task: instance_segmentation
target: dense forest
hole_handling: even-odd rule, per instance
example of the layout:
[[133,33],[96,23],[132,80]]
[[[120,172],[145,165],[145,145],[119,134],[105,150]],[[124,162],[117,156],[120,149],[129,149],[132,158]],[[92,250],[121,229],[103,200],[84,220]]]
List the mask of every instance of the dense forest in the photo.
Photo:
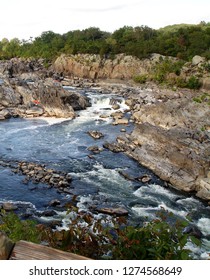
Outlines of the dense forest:
[[50,31],[44,32],[38,37],[27,40],[20,40],[16,38],[9,40],[5,38],[0,41],[0,60],[9,59],[13,57],[25,57],[44,58],[48,60],[52,60],[62,53],[69,54],[85,53],[94,54],[100,54],[101,57],[108,57],[112,58],[115,54],[124,53],[141,58],[146,58],[152,53],[158,53],[163,55],[176,57],[185,60],[189,60],[195,55],[200,55],[210,59],[210,23],[202,22],[197,25],[187,25],[187,24],[167,26],[158,30],[153,29],[147,26],[143,26],[135,27],[125,26],[111,33],[105,32],[95,27],[91,27],[87,29],[70,31],[62,35]]

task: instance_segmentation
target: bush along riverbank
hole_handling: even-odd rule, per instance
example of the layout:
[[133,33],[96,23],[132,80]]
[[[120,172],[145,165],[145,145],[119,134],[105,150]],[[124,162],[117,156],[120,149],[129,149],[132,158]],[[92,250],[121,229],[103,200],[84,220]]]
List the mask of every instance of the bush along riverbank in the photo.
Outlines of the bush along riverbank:
[[[113,259],[156,260],[185,260],[193,258],[192,253],[186,246],[189,241],[196,246],[200,246],[200,241],[195,234],[183,233],[187,226],[186,222],[175,220],[173,225],[169,225],[166,219],[173,218],[173,214],[162,211],[159,212],[158,218],[150,222],[145,223],[145,225],[141,227],[128,226],[125,218],[116,218],[111,221],[102,218],[96,222],[90,214],[79,214],[75,220],[73,220],[68,230],[58,231],[54,231],[46,226],[37,224],[29,220],[22,221],[18,216],[13,213],[7,213],[1,210],[0,221],[0,230],[6,234],[14,243],[20,240],[24,240],[37,243],[41,243],[54,248],[60,249],[95,259]],[[77,211],[73,207],[67,211]],[[80,222],[85,222],[85,225]]]

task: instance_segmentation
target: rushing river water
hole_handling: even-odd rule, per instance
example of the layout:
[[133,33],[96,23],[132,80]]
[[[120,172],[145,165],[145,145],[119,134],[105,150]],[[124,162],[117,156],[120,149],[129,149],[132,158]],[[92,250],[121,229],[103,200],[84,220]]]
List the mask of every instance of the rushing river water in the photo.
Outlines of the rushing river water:
[[[25,161],[42,163],[49,167],[67,172],[72,176],[72,195],[76,195],[78,201],[77,206],[84,211],[88,211],[92,205],[120,207],[126,208],[129,213],[129,219],[139,224],[147,219],[151,219],[155,217],[157,211],[163,208],[174,213],[176,217],[183,219],[190,215],[193,223],[204,235],[202,248],[194,252],[196,258],[207,258],[207,252],[210,252],[210,220],[209,215],[210,207],[193,197],[165,187],[164,183],[149,170],[141,166],[136,162],[122,153],[113,153],[105,149],[100,154],[94,154],[94,158],[89,158],[90,152],[87,148],[94,145],[102,147],[105,141],[112,142],[121,133],[121,129],[125,128],[128,134],[133,128],[132,122],[126,127],[120,125],[112,126],[112,118],[100,118],[100,114],[109,114],[114,111],[110,103],[111,98],[122,99],[113,95],[100,94],[96,92],[86,92],[91,100],[92,106],[83,111],[79,111],[79,116],[73,120],[61,120],[49,118],[23,119],[9,119],[0,123],[0,160],[7,161]],[[42,183],[36,184],[32,182],[24,184],[24,176],[13,173],[11,169],[0,165],[0,203],[10,201],[17,205],[19,210],[32,216],[36,216],[40,213],[40,220],[44,221],[50,218],[42,216],[43,211],[47,209],[54,209],[57,213],[56,218],[62,220],[64,227],[66,220],[66,212],[62,209],[49,206],[49,202],[57,198],[63,206],[73,197],[69,194],[57,192],[57,190]],[[127,180],[121,175],[122,170],[134,177],[139,177],[146,174],[151,176],[151,181],[145,184]],[[103,139],[95,140],[86,133],[90,130],[98,130],[104,134]],[[119,104],[121,110],[125,110],[126,106],[123,100]]]

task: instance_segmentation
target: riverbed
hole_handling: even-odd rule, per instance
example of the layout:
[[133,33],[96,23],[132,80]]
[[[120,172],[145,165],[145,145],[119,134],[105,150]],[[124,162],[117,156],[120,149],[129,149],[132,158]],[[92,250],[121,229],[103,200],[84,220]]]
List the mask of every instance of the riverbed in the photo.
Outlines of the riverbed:
[[[64,205],[76,197],[77,207],[83,211],[90,211],[100,207],[121,208],[128,211],[128,218],[132,223],[140,224],[147,220],[155,218],[158,210],[163,209],[173,212],[176,218],[185,219],[190,216],[193,225],[203,233],[202,249],[195,249],[195,258],[207,258],[210,251],[210,222],[209,213],[210,207],[192,195],[187,195],[170,187],[149,170],[122,153],[114,153],[102,147],[105,142],[113,142],[119,134],[132,132],[133,124],[131,120],[127,125],[113,125],[111,113],[116,112],[112,105],[114,99],[120,110],[125,112],[126,118],[130,119],[129,111],[122,97],[112,94],[103,94],[96,91],[81,92],[90,98],[92,106],[82,111],[77,111],[78,115],[74,120],[47,118],[37,118],[29,119],[11,118],[0,123],[0,160],[5,163],[10,162],[16,163],[21,161],[38,163],[57,170],[67,172],[72,178],[70,193],[61,192],[45,184],[31,181],[26,183],[23,175],[15,174],[8,166],[0,165],[0,203],[10,202],[17,206],[19,214],[38,219],[42,222],[47,222],[54,219],[60,221],[58,228],[65,228],[68,222]],[[96,130],[104,134],[102,138],[96,140],[87,133],[91,130]],[[121,174],[128,174],[133,178],[149,177],[148,181],[129,180]],[[88,148],[96,145],[100,149],[100,153],[93,153]],[[59,201],[59,206],[54,207],[51,201],[55,200]],[[44,215],[48,210],[53,210],[52,215]]]

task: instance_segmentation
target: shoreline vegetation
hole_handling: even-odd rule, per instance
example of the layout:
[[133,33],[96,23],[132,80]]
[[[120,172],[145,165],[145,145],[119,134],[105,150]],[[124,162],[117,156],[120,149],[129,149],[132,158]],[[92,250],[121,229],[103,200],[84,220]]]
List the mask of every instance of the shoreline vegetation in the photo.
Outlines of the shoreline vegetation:
[[[202,22],[198,25],[189,25],[167,27],[160,30],[154,30],[146,26],[121,28],[112,34],[101,31],[97,28],[91,28],[81,31],[71,31],[63,35],[57,34],[51,31],[45,32],[39,37],[25,41],[3,39],[0,43],[0,77],[3,81],[0,85],[0,119],[4,120],[11,117],[54,117],[75,118],[77,110],[84,109],[90,105],[87,99],[77,93],[67,94],[62,86],[71,86],[79,88],[118,93],[124,97],[131,112],[131,121],[136,124],[132,134],[118,137],[113,145],[153,171],[161,178],[180,190],[196,195],[210,205],[210,172],[209,168],[210,128],[210,61],[209,43],[210,39],[210,23]],[[189,240],[197,246],[200,246],[199,236],[191,230],[191,234],[184,233],[187,223],[177,220],[172,227],[167,221],[173,214],[162,211],[158,218],[139,228],[128,226],[124,217],[113,218],[114,228],[103,226],[104,221],[95,221],[91,215],[80,213],[68,231],[56,232],[42,225],[37,225],[30,221],[22,221],[15,214],[0,210],[0,230],[7,234],[14,242],[21,239],[37,242],[45,242],[50,246],[63,249],[95,259],[101,258],[116,259],[191,259],[191,252],[185,246]],[[89,228],[78,226],[78,219],[82,219],[89,224]],[[41,101],[42,106],[32,103],[35,100]],[[119,123],[123,120],[122,116],[114,120]],[[74,207],[68,211],[77,211]]]
[[[201,247],[200,233],[196,230],[188,232],[190,227],[188,222],[174,219],[174,223],[170,224],[168,220],[173,218],[173,214],[163,210],[160,210],[156,219],[146,223],[141,227],[136,227],[128,225],[124,217],[114,217],[111,221],[104,218],[95,221],[91,214],[85,213],[77,213],[77,216],[70,226],[68,230],[56,231],[44,225],[38,224],[31,220],[22,220],[15,214],[11,212],[0,211],[0,242],[2,239],[0,251],[0,259],[7,259],[11,249],[11,245],[20,240],[30,241],[39,244],[44,244],[47,246],[65,251],[93,259],[116,260],[123,260],[127,259],[132,260],[188,260],[193,259],[191,248],[189,246],[189,242],[195,247]],[[67,211],[76,211],[75,207]],[[81,221],[85,222],[86,226],[82,225]]]
[[10,59],[14,57],[36,58],[44,58],[51,61],[61,54],[73,55],[81,53],[92,54],[98,54],[102,57],[113,59],[115,55],[122,53],[140,58],[140,59],[149,57],[153,53],[158,53],[164,56],[171,56],[187,61],[191,60],[194,55],[199,55],[210,59],[209,41],[210,39],[210,24],[203,21],[196,25],[183,24],[167,26],[158,30],[153,29],[147,26],[139,26],[135,27],[125,26],[111,33],[103,31],[96,27],[92,27],[82,30],[78,30],[70,31],[64,34],[59,34],[52,31],[46,31],[36,38],[30,37],[30,40],[21,40],[18,38],[11,39],[3,38],[0,42],[0,59]]

